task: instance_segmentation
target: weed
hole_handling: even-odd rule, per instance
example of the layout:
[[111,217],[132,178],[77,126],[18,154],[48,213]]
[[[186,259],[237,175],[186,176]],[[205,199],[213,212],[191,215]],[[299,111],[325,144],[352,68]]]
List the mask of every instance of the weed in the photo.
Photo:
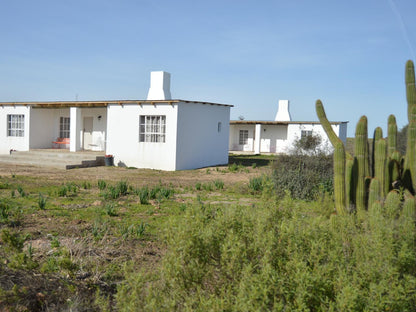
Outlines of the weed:
[[121,225],[119,228],[120,233],[125,241],[126,240],[130,237],[138,239],[142,238],[148,225],[145,223],[141,221],[140,223],[134,224],[129,225],[131,226]]
[[106,214],[111,217],[112,216],[117,216],[117,210],[114,204],[112,203],[107,203],[105,207]]
[[0,189],[7,189],[11,186],[6,182],[2,183],[0,183]]
[[11,190],[11,197],[14,198],[15,198],[15,190],[13,190],[15,189]]
[[8,204],[1,202],[0,203],[0,223],[7,223],[10,213],[10,206]]
[[211,172],[210,168],[207,168],[206,170],[206,174],[210,174]]
[[206,191],[210,192],[213,191],[213,184],[211,183],[204,183],[203,185],[202,183],[202,188]]
[[9,250],[13,250],[19,252],[21,252],[23,248],[24,244],[24,243],[29,237],[29,235],[21,235],[20,233],[16,232],[11,232],[7,229],[3,229],[1,233],[0,237],[4,245],[5,244]]
[[105,189],[107,186],[107,185],[106,181],[102,180],[98,180],[98,182],[97,182],[99,190],[101,190],[101,191]]
[[257,166],[257,164],[255,163],[254,164],[253,162],[252,167],[254,170]]
[[195,185],[195,189],[199,191],[201,190],[202,186],[203,185],[199,182],[198,181]]
[[50,242],[51,248],[58,248],[60,247],[60,243],[58,239],[59,238],[53,237],[51,243]]
[[26,195],[26,194],[23,189],[22,186],[18,185],[17,188],[17,190],[21,197],[25,197]]
[[47,198],[45,197],[40,193],[39,194],[38,203],[39,209],[44,210],[46,207]]
[[140,204],[146,205],[149,204],[149,191],[147,187],[147,186],[138,190],[138,194],[140,202]]
[[254,177],[250,179],[249,182],[248,186],[251,191],[251,192],[256,193],[261,192],[263,188],[263,178],[261,177]]
[[92,186],[90,182],[86,181],[83,181],[82,183],[82,187],[85,189],[91,189]]
[[116,189],[119,195],[119,196],[123,196],[127,194],[128,189],[128,185],[126,181],[119,181],[116,186]]
[[221,180],[215,180],[214,182],[214,186],[215,186],[217,190],[222,190],[224,187],[224,182]]

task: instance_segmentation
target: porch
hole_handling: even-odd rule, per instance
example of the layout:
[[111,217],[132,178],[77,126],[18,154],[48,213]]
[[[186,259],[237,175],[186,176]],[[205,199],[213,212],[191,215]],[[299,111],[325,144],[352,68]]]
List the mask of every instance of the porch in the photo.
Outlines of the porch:
[[104,166],[104,152],[88,151],[71,152],[67,149],[32,149],[28,151],[13,151],[8,155],[0,155],[0,162],[12,165],[28,165],[38,167],[47,167],[61,169],[68,169]]

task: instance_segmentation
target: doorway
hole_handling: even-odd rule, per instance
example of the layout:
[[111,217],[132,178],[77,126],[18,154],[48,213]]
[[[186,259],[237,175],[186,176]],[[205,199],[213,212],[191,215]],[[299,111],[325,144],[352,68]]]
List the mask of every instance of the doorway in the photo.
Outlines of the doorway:
[[84,117],[83,122],[84,127],[83,130],[83,149],[86,150],[91,150],[93,145],[92,137],[93,127],[93,117]]

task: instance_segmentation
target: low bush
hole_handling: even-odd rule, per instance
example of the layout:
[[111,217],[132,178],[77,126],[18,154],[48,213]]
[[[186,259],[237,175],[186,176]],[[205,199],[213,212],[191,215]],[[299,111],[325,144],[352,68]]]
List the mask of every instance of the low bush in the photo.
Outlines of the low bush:
[[333,193],[333,162],[332,155],[321,155],[279,155],[273,164],[273,169],[272,178],[274,182],[277,195],[283,197],[287,191],[296,199],[311,200],[315,199],[324,192]]
[[116,298],[119,311],[333,311],[413,311],[416,304],[416,254],[414,246],[416,231],[414,221],[405,214],[394,220],[380,213],[367,213],[359,218],[354,215],[340,216],[328,213],[333,207],[332,201],[308,202],[293,200],[286,196],[278,204],[258,205],[255,210],[250,207],[213,206],[196,204],[187,208],[180,219],[175,219],[166,230],[168,250],[159,269],[134,272],[126,271],[126,280],[119,286]]

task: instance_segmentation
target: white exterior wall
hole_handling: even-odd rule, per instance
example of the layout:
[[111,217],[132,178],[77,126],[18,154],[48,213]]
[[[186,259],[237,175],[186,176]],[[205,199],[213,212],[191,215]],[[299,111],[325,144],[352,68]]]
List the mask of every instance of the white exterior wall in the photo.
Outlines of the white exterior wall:
[[[293,123],[286,124],[279,124],[275,125],[271,124],[261,124],[260,153],[289,153],[293,148],[295,141],[301,138],[301,131],[304,130],[312,131],[313,133],[322,137],[322,141],[320,148],[329,152],[332,152],[332,146],[321,124],[315,123]],[[258,134],[255,130],[257,125],[253,124],[235,124],[230,126],[230,134],[229,151],[240,151],[255,152],[256,138],[258,138]],[[347,122],[331,125],[333,129],[343,142],[346,143],[347,127]],[[248,144],[244,145],[239,145],[239,130],[249,130]]]
[[[126,104],[122,105],[115,104],[108,105],[107,109],[107,141],[106,154],[110,154],[114,156],[114,162],[116,166],[123,166],[167,170],[175,170],[176,158],[176,138],[177,116],[177,105],[171,105],[167,103],[151,105]],[[165,143],[139,142],[139,129],[140,115],[166,115],[166,138]]]
[[[188,103],[180,102],[178,105],[178,121],[176,159],[176,170],[182,170],[199,168],[209,166],[228,164],[228,151],[229,131],[230,107],[225,106],[196,103]],[[220,130],[217,124],[221,123]]]
[[[255,125],[253,124],[242,124],[240,125],[230,125],[229,134],[229,150],[232,151],[237,151],[254,152],[254,145],[255,129]],[[248,143],[244,145],[240,145],[239,142],[239,131],[242,130],[248,130]]]
[[[28,106],[1,106],[0,109],[0,154],[9,154],[11,149],[19,151],[25,151],[29,150],[29,144],[30,122],[31,108]],[[9,137],[7,132],[7,114],[21,114],[25,115],[24,120],[24,137]]]
[[[289,124],[288,130],[288,134],[287,151],[289,151],[293,146],[295,141],[301,138],[301,130],[311,131],[315,135],[321,136],[322,140],[321,144],[319,148],[330,153],[333,151],[333,148],[326,133],[321,124]],[[330,125],[338,136],[339,134],[339,125]]]
[[30,136],[30,148],[33,149],[51,148],[53,144],[51,143],[59,137],[60,127],[60,117],[69,117],[69,108],[58,109],[32,108],[31,111]]
[[262,128],[261,140],[260,153],[281,153],[286,147],[288,127],[287,125],[263,125]]
[[[88,117],[92,117],[93,121],[92,142],[92,146],[84,146],[83,136],[81,132],[80,144],[83,149],[89,149],[95,151],[105,151],[106,143],[106,137],[107,115],[107,108],[81,108],[81,125],[82,123],[81,129],[85,129],[83,124],[84,118]],[[99,115],[101,118],[99,119]]]

